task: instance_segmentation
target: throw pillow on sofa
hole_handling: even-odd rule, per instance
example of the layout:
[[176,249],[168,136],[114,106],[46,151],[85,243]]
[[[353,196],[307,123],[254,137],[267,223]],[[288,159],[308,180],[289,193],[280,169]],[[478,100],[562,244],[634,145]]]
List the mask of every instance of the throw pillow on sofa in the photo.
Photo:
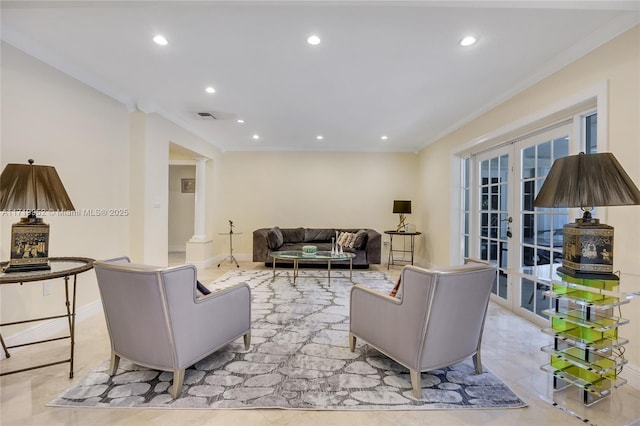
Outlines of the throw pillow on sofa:
[[356,234],[350,232],[348,240],[346,242],[345,246],[349,248],[353,248],[356,236]]
[[343,246],[347,246],[347,245],[352,234],[348,232],[341,232],[338,237],[337,242],[338,245]]
[[367,233],[364,229],[360,229],[355,235],[355,239],[353,244],[353,248],[357,249],[361,249],[365,247],[367,242],[368,235]]
[[282,246],[284,242],[283,234],[279,227],[275,226],[274,228],[270,229],[267,233],[268,247],[273,250],[275,250]]
[[305,229],[301,227],[297,228],[285,228],[281,230],[282,232],[284,243],[299,243],[304,242],[305,234]]

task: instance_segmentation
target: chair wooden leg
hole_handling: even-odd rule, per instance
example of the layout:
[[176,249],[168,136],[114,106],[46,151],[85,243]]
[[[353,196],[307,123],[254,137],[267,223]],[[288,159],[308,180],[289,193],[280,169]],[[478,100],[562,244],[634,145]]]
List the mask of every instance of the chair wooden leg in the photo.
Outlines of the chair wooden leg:
[[244,340],[244,347],[246,351],[248,351],[250,347],[251,337],[251,332],[249,331],[243,336]]
[[476,371],[477,375],[478,374],[482,373],[482,365],[481,361],[480,350],[478,350],[473,356],[473,361]]
[[413,392],[414,397],[418,399],[422,398],[421,376],[421,372],[416,370],[410,369],[410,375]]
[[182,390],[183,383],[184,381],[185,371],[186,370],[183,369],[179,370],[174,370],[173,373],[173,384],[171,394],[174,399],[176,399],[180,394]]
[[349,336],[349,347],[351,352],[353,352],[355,351],[356,341],[356,336],[354,336],[350,331]]
[[112,350],[110,361],[110,365],[108,373],[111,376],[115,375],[117,371],[119,365],[120,357],[117,355]]

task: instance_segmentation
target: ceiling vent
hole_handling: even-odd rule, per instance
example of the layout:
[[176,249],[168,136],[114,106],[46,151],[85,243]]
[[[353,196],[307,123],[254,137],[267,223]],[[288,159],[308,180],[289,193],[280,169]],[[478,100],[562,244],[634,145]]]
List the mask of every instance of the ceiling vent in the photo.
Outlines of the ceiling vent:
[[197,112],[198,116],[203,119],[210,119],[217,120],[217,116],[210,112]]

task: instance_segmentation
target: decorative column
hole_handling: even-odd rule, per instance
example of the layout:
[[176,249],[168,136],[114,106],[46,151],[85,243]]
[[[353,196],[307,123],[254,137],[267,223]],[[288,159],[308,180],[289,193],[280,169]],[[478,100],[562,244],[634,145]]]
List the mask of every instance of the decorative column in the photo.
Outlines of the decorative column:
[[206,163],[208,159],[203,157],[199,157],[194,159],[196,162],[196,183],[195,204],[194,233],[189,242],[201,242],[206,241],[205,224],[205,212],[206,198],[205,194],[206,184]]
[[205,268],[210,266],[214,263],[213,256],[213,241],[207,238],[205,227],[206,193],[206,163],[209,159],[202,157],[194,158],[196,167],[196,183],[194,223],[194,234],[186,244],[186,262],[193,264],[199,268]]

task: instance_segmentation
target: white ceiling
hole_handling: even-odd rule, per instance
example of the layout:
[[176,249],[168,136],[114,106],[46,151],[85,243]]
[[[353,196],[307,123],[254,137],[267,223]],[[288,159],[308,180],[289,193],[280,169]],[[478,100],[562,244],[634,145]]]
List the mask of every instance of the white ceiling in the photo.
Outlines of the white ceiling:
[[[65,1],[1,1],[2,39],[134,108],[159,113],[224,150],[321,151],[416,151],[640,22],[640,2],[558,1],[465,2],[401,1],[225,1]],[[480,40],[472,47],[463,48],[457,43],[466,34],[476,35]],[[151,41],[159,32],[170,41],[162,48]],[[305,41],[310,34],[320,35],[322,43],[313,47]],[[218,120],[198,118],[197,112],[212,112]],[[207,86],[215,86],[216,94],[204,93]],[[237,117],[246,120],[245,125],[236,123]],[[254,132],[261,138],[253,141]]]

